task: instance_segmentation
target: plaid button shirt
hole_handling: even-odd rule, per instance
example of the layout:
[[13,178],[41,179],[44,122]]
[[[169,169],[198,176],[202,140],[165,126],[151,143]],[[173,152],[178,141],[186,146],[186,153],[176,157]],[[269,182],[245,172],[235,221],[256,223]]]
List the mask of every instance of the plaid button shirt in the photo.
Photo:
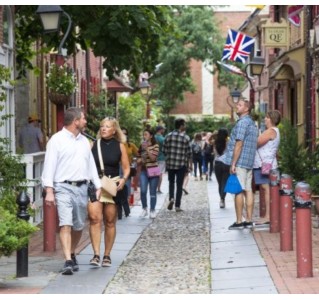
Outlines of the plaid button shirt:
[[227,146],[225,158],[223,162],[228,165],[231,165],[234,149],[237,140],[243,141],[243,146],[238,160],[236,166],[247,169],[252,169],[253,167],[257,146],[258,130],[255,124],[249,115],[246,115],[237,120],[235,127],[232,130],[229,142]]
[[191,159],[191,150],[190,139],[188,135],[183,132],[179,132],[178,130],[174,130],[168,134],[165,138],[163,145],[163,152],[165,156],[166,160],[166,165],[167,169],[173,169],[177,170],[184,166],[188,167],[189,163]]

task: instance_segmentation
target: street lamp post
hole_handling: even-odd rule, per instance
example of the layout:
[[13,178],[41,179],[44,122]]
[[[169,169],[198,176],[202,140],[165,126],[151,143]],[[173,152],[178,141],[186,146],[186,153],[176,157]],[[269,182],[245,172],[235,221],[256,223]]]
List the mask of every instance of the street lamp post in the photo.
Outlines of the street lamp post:
[[[72,22],[70,16],[65,12],[62,9],[59,5],[39,5],[36,13],[40,16],[43,27],[45,33],[58,31],[60,26],[60,20],[62,14],[67,16],[69,22],[67,30],[58,48],[58,54],[56,58],[56,63],[59,67],[64,64],[64,57],[62,48],[69,34],[71,27]],[[43,232],[44,230],[43,245],[44,251],[56,251],[56,237],[57,217],[57,212],[55,207],[49,207],[44,201],[43,207],[44,213]],[[56,104],[57,118],[57,130],[59,130],[63,127],[64,119],[64,104]],[[45,197],[45,192],[43,195],[43,200]]]
[[146,118],[147,120],[150,119],[150,109],[151,111],[150,104],[151,93],[152,91],[151,86],[148,82],[147,79],[143,78],[139,86],[139,88],[142,94],[146,99]]
[[252,108],[254,108],[255,102],[255,93],[254,86],[250,77],[248,73],[248,69],[250,66],[250,74],[254,76],[259,76],[261,75],[265,64],[265,60],[261,56],[260,50],[258,50],[257,53],[257,55],[253,57],[253,59],[247,64],[245,69],[246,77],[249,82],[250,88],[249,99],[252,106]]
[[[70,32],[72,23],[71,17],[58,5],[39,5],[36,13],[40,16],[43,27],[45,33],[55,32],[59,30],[61,17],[62,14],[68,18],[68,26],[67,30],[62,39],[58,48],[58,54],[56,58],[56,64],[61,67],[64,63],[64,56],[66,56],[62,48]],[[64,104],[56,104],[57,114],[57,130],[62,129],[64,121]]]
[[239,100],[241,96],[241,92],[236,89],[238,88],[235,88],[226,99],[228,104],[231,108],[231,122],[234,122],[234,109]]

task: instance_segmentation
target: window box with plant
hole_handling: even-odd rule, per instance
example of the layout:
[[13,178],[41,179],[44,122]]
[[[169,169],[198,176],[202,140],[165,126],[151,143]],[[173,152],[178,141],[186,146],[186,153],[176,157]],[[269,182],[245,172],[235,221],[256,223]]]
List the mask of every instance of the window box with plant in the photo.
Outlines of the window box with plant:
[[60,66],[54,63],[52,63],[49,68],[49,71],[46,76],[46,81],[48,89],[50,101],[57,105],[61,104],[65,105],[69,103],[71,96],[77,89],[77,83],[74,72],[65,64]]

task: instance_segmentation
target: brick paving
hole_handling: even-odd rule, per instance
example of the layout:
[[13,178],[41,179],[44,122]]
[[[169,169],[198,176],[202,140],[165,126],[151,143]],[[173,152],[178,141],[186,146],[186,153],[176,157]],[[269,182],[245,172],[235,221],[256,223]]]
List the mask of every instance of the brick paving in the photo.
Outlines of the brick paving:
[[[312,231],[312,255],[313,277],[301,278],[297,278],[297,265],[296,242],[295,213],[294,215],[293,242],[293,251],[280,251],[280,233],[270,233],[267,231],[254,231],[254,237],[261,253],[266,263],[272,278],[279,294],[318,294],[319,292],[319,229],[313,226]],[[317,224],[317,216],[313,216],[313,224]]]

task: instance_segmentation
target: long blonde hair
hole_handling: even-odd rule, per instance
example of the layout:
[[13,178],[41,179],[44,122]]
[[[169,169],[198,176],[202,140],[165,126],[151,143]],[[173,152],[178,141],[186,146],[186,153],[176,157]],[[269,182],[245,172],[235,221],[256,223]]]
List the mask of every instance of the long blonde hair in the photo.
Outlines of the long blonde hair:
[[[111,123],[115,130],[114,137],[118,142],[122,143],[126,143],[126,137],[124,133],[122,131],[117,120],[113,117],[106,117],[100,122],[100,126],[103,126],[106,121],[112,122]],[[100,129],[97,134],[97,139],[101,138]]]

